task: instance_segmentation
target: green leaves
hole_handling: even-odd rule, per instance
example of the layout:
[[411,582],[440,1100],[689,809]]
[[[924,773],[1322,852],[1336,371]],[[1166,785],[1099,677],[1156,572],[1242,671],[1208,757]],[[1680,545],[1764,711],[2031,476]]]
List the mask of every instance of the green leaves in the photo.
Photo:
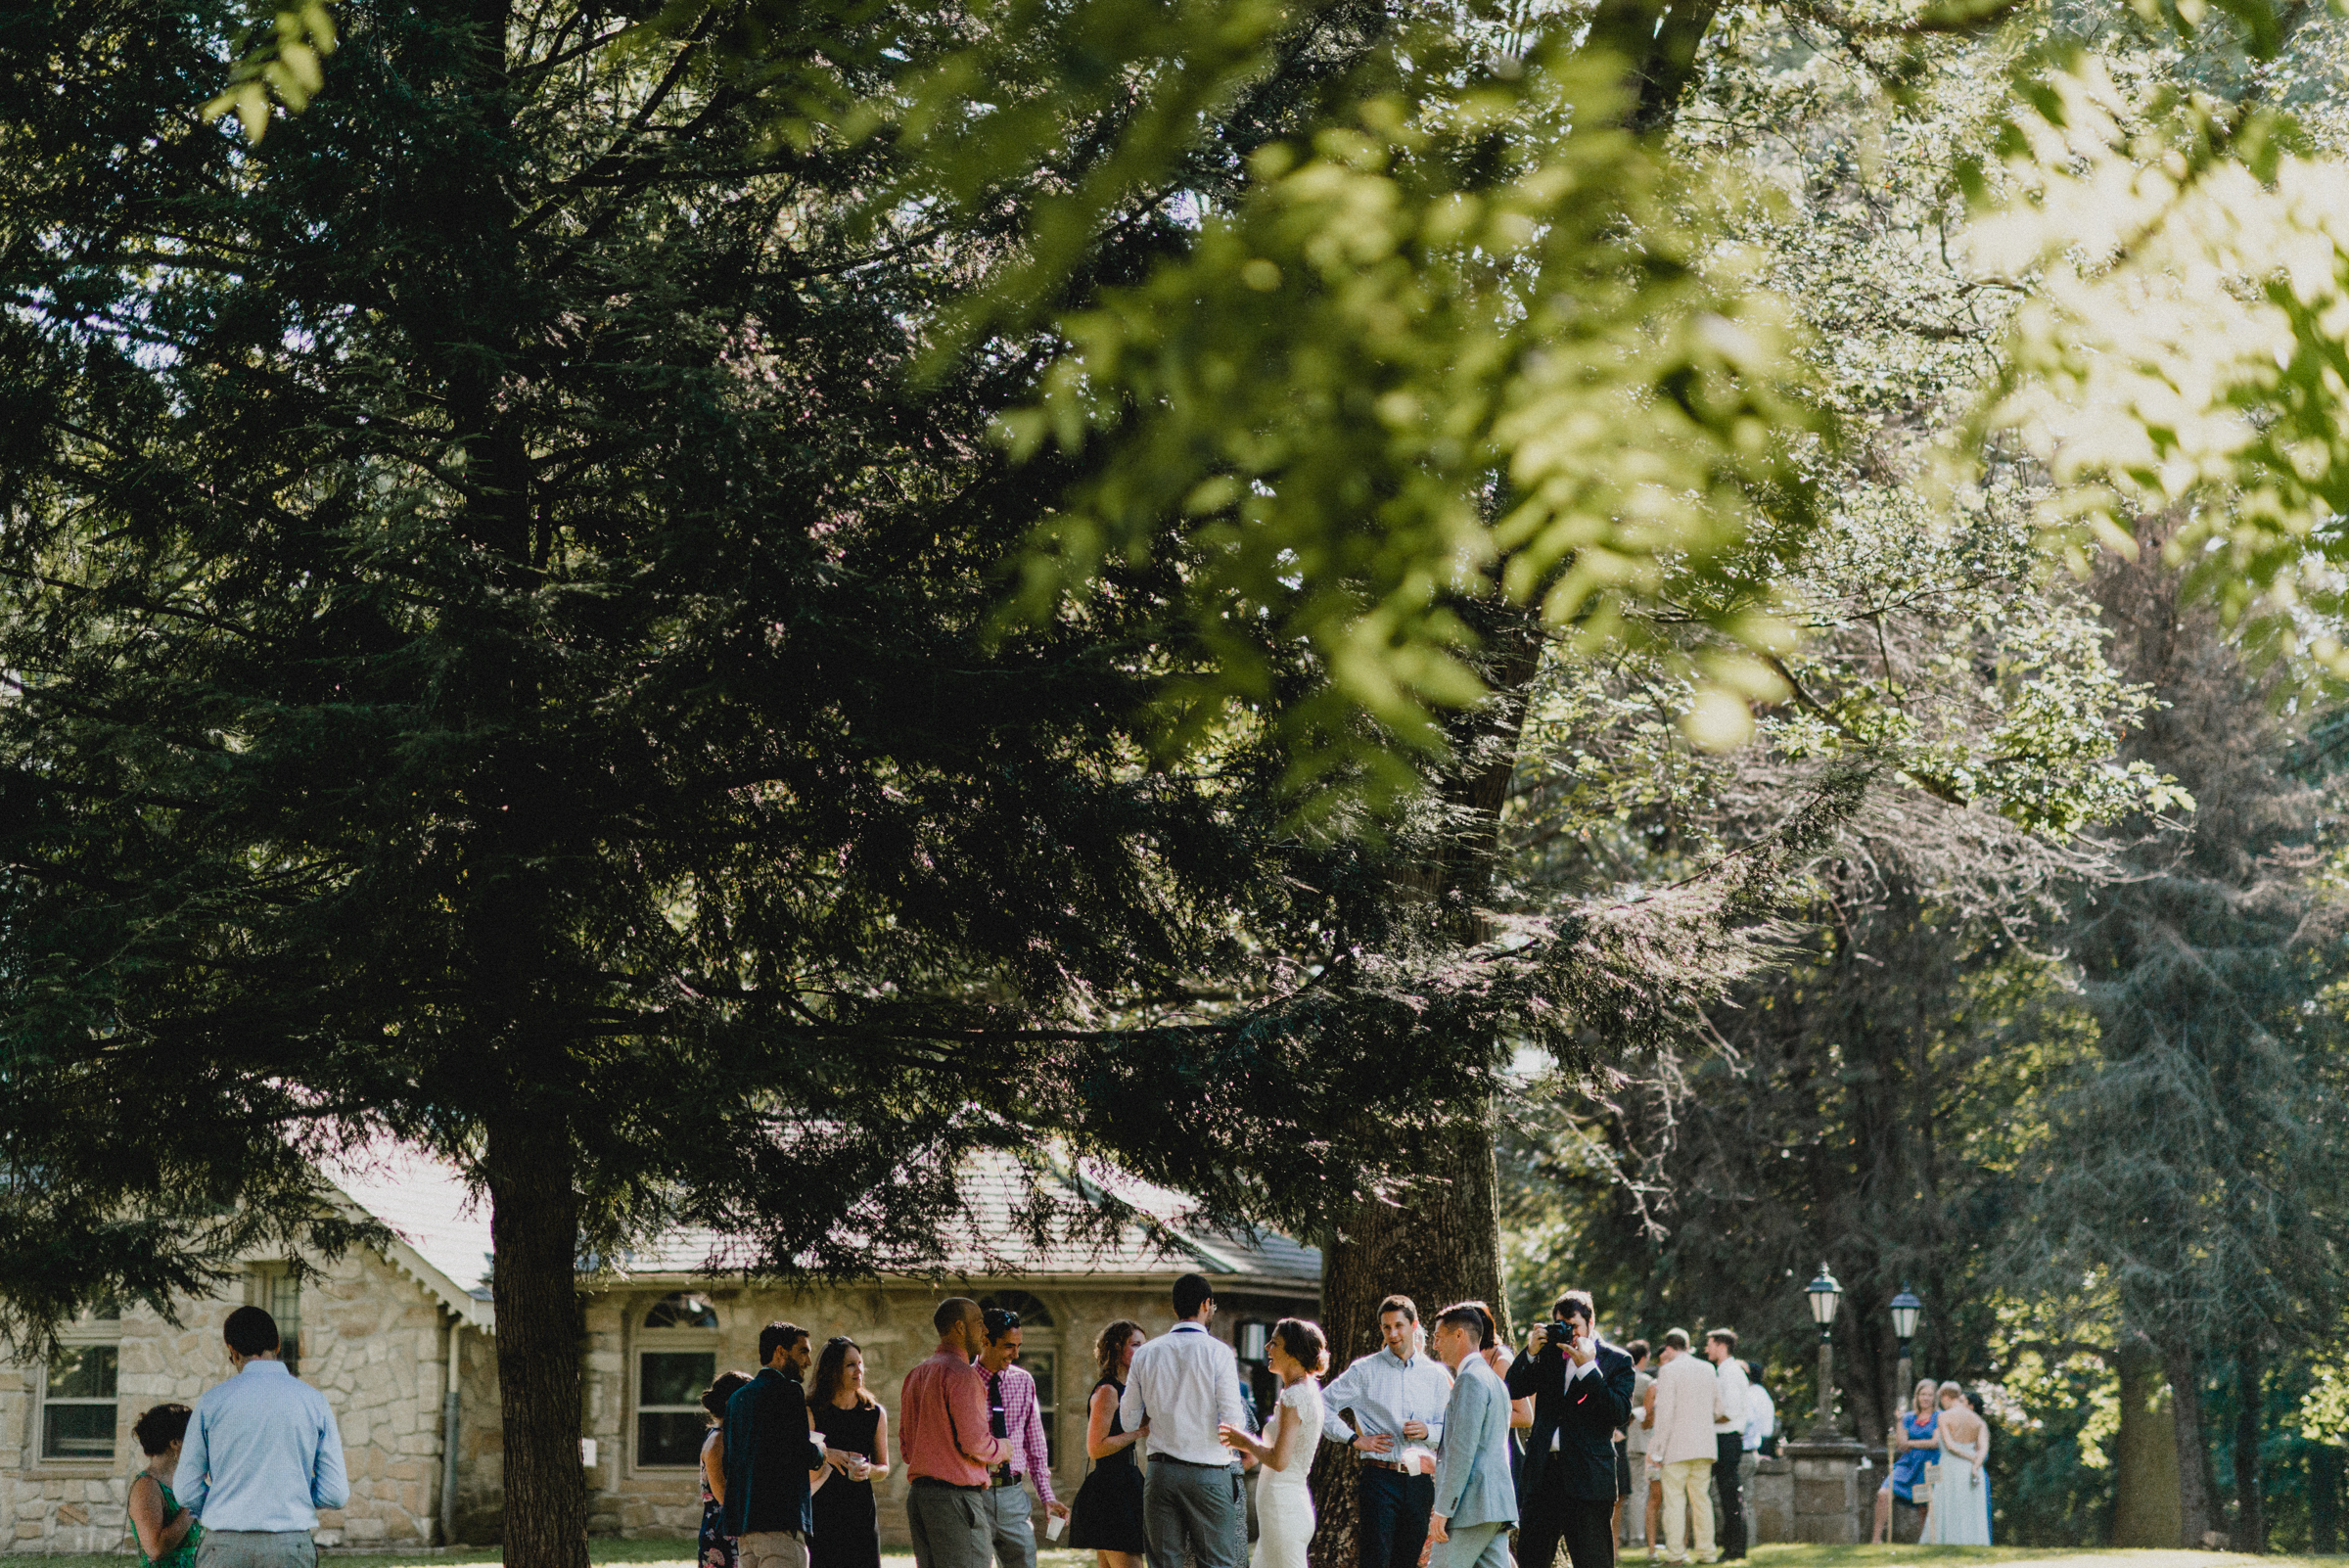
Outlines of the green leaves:
[[[1383,58],[1398,86],[1359,101],[1350,118],[1259,150],[1244,188],[1203,211],[1187,253],[1061,321],[1071,349],[1046,371],[1038,399],[1002,419],[1003,438],[1024,457],[1049,445],[1082,458],[1088,471],[1023,565],[1019,609],[1033,619],[1084,596],[1104,565],[1178,553],[1194,585],[1198,634],[1217,652],[1217,675],[1184,687],[1178,741],[1234,704],[1267,710],[1292,745],[1297,783],[1359,769],[1377,792],[1407,788],[1410,754],[1444,744],[1439,715],[1482,695],[1464,605],[1493,596],[1530,605],[1585,651],[1641,639],[1638,619],[1681,579],[1718,571],[1766,495],[1801,505],[1786,439],[1812,423],[1794,394],[1783,312],[1660,199],[1673,183],[1638,141],[1618,128],[1617,65],[1545,43],[1523,60],[1479,60],[1454,40],[1416,35]],[[1313,649],[1328,684],[1299,699],[1278,693],[1251,629],[1266,623]],[[1708,615],[1731,636],[1765,648],[1784,645],[1781,625],[1727,607]],[[1734,691],[1742,668],[1725,663],[1708,685]]]
[[236,60],[224,91],[204,105],[203,115],[207,122],[233,111],[237,115],[249,143],[258,144],[266,131],[272,98],[299,115],[324,86],[323,58],[336,50],[338,39],[333,18],[323,0],[309,0],[295,9],[269,11],[241,29],[233,47]]

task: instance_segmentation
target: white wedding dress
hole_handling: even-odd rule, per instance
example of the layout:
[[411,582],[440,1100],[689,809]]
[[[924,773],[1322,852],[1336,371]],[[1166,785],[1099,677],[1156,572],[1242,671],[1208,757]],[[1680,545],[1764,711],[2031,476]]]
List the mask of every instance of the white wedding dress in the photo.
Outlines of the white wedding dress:
[[1943,1453],[1935,1470],[1927,1517],[1920,1545],[1988,1545],[1991,1542],[1987,1479],[1981,1467],[1987,1451],[1986,1435],[1971,1446],[1953,1441],[1944,1430],[1939,1439]]
[[[1324,1408],[1321,1389],[1316,1379],[1309,1374],[1281,1390],[1279,1405],[1300,1427],[1290,1443],[1287,1468],[1277,1471],[1260,1463],[1257,1469],[1256,1500],[1260,1535],[1251,1559],[1251,1568],[1308,1568],[1308,1550],[1315,1526],[1315,1515],[1307,1477],[1322,1434]],[[1268,1426],[1262,1439],[1268,1443],[1274,1434]]]

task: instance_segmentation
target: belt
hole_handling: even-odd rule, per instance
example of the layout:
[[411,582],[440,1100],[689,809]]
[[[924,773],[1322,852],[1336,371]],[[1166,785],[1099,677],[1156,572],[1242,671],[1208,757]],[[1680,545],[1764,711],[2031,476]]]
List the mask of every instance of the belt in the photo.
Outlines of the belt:
[[995,1466],[990,1473],[991,1485],[996,1488],[1018,1486],[1022,1479],[1021,1474],[1010,1469],[1008,1464]]
[[1411,1475],[1419,1474],[1416,1464],[1364,1456],[1359,1460],[1363,1465],[1389,1471]]
[[1188,1460],[1170,1453],[1153,1453],[1149,1454],[1149,1462],[1153,1465],[1164,1462],[1195,1468],[1218,1470],[1229,1470],[1237,1464],[1237,1459],[1214,1464]]
[[911,1477],[909,1484],[914,1487],[924,1487],[967,1491],[982,1491],[989,1490],[987,1486],[980,1485],[956,1483],[936,1477],[918,1475]]

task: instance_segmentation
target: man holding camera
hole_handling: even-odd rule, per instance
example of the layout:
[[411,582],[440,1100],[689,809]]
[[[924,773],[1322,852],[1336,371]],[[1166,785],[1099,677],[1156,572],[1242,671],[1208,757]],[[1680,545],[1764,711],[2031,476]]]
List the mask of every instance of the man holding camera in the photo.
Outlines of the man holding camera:
[[1520,1472],[1519,1568],[1552,1568],[1559,1542],[1565,1543],[1573,1568],[1614,1568],[1614,1508],[1618,1492],[1614,1433],[1629,1422],[1635,1374],[1631,1357],[1597,1337],[1590,1295],[1571,1289],[1557,1299],[1550,1321],[1530,1330],[1527,1355],[1509,1365],[1505,1384],[1512,1398],[1534,1397],[1534,1419]]

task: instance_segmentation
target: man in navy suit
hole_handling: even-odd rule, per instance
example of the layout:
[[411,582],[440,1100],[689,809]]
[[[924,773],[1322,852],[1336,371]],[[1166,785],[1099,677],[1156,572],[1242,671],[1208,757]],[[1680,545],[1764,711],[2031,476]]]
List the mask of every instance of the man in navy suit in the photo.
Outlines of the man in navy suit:
[[1534,1397],[1536,1410],[1520,1472],[1518,1568],[1552,1568],[1560,1541],[1566,1545],[1573,1568],[1614,1568],[1613,1514],[1617,1492],[1614,1433],[1629,1424],[1635,1373],[1630,1356],[1596,1336],[1592,1299],[1587,1292],[1572,1289],[1559,1296],[1551,1315],[1570,1331],[1554,1340],[1543,1324],[1529,1333],[1528,1354],[1510,1364],[1505,1382],[1511,1398]]

